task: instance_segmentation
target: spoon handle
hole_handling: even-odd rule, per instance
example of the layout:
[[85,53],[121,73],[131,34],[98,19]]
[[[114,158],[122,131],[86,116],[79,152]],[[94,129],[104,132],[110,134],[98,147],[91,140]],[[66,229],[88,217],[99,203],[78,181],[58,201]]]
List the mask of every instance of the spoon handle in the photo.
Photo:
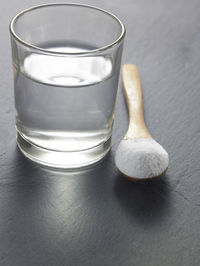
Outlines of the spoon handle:
[[131,64],[124,64],[122,70],[122,75],[124,90],[127,102],[129,113],[129,125],[128,130],[124,138],[125,139],[146,138],[152,138],[145,124],[144,117],[143,108],[142,89],[139,71],[138,70],[136,66]]

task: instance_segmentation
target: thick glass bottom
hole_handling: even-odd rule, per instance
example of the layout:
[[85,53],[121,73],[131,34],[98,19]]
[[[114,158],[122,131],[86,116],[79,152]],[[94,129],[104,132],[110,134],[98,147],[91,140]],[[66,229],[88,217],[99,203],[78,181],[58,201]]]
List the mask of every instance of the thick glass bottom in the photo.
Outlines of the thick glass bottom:
[[28,141],[17,131],[17,143],[19,148],[24,155],[31,160],[42,165],[54,168],[67,169],[72,169],[84,167],[95,163],[102,159],[106,155],[110,149],[111,137],[105,142],[100,145],[94,147],[86,150],[69,152],[63,151],[57,151],[44,149],[41,147],[37,146],[32,143]]

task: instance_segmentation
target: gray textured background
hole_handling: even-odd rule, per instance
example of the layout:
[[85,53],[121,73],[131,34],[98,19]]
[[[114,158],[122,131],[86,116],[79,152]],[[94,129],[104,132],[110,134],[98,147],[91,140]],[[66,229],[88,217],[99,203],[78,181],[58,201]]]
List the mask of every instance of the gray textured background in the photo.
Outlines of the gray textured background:
[[159,181],[134,184],[123,179],[114,166],[114,152],[127,127],[127,112],[120,80],[116,116],[113,134],[112,150],[104,161],[96,167],[84,173],[62,174],[48,172],[24,159],[16,147],[14,121],[12,70],[8,26],[10,19],[18,12],[28,7],[45,2],[19,0],[1,1],[0,24],[0,120],[1,124],[0,137],[0,265],[23,266],[50,265],[100,265],[134,265],[139,266],[160,265],[196,266],[200,265],[200,136],[200,50],[200,0],[177,0],[173,1],[149,0],[78,1],[107,9],[120,17],[126,25],[127,31],[122,62],[137,64],[140,70],[143,84],[146,122],[153,136],[169,151],[170,165],[167,175]]

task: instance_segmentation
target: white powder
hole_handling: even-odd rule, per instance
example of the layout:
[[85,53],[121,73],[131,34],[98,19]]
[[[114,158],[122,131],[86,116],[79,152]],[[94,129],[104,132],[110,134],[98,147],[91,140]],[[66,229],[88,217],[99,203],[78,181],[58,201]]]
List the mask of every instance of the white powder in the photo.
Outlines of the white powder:
[[118,169],[123,173],[129,177],[141,179],[155,177],[160,175],[167,169],[169,161],[168,154],[164,148],[158,143],[155,140],[151,139],[140,138],[134,140],[128,139],[130,140],[122,140],[117,150],[115,158],[115,162]]

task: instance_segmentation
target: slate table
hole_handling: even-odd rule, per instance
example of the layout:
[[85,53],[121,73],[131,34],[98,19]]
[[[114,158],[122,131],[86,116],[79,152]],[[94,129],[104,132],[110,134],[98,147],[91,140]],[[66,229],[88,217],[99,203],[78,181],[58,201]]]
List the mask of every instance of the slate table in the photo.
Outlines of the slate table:
[[0,24],[0,161],[0,266],[45,266],[70,265],[105,266],[130,265],[187,266],[200,265],[200,72],[200,0],[170,0],[149,0],[77,1],[107,9],[120,17],[126,25],[127,31],[122,62],[137,64],[140,70],[143,84],[146,121],[152,135],[169,151],[170,163],[167,175],[158,181],[135,183],[125,181],[114,166],[114,155],[118,144],[127,129],[128,115],[120,80],[111,151],[103,162],[97,166],[86,171],[71,173],[61,173],[49,172],[30,162],[21,155],[16,146],[14,120],[13,87],[8,23],[15,14],[24,9],[41,3],[40,0],[1,1]]

